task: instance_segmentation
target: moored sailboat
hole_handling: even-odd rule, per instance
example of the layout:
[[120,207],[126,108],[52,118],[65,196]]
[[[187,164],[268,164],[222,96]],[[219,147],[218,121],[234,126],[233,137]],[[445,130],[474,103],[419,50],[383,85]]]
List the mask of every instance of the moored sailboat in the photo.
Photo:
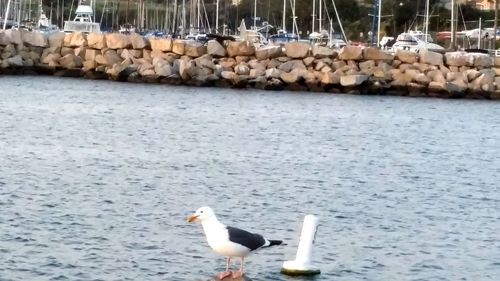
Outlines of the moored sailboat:
[[64,21],[64,32],[83,32],[87,33],[92,32],[100,32],[100,24],[93,21],[93,15],[92,0],[79,0],[78,6],[75,12],[75,17],[73,21]]

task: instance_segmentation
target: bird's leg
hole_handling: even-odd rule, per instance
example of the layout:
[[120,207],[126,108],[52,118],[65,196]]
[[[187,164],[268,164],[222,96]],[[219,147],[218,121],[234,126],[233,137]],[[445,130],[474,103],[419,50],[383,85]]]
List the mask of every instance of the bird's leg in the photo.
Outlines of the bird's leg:
[[230,262],[230,257],[227,257],[226,260],[226,270],[223,272],[218,273],[217,276],[218,278],[222,280],[223,279],[226,277],[231,275],[233,273],[229,270]]
[[229,268],[230,266],[230,257],[227,257],[226,262],[226,272],[230,272]]
[[241,261],[240,270],[232,273],[232,277],[235,278],[239,278],[243,276],[243,271],[244,257],[241,257]]

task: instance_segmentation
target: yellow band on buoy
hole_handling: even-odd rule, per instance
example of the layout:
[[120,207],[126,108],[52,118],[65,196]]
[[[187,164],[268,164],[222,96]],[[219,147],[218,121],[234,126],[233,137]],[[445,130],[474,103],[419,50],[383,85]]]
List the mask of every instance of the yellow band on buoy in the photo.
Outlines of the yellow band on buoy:
[[310,269],[306,270],[292,269],[282,268],[281,271],[282,274],[293,276],[308,275],[316,275],[321,273],[322,272],[318,269]]

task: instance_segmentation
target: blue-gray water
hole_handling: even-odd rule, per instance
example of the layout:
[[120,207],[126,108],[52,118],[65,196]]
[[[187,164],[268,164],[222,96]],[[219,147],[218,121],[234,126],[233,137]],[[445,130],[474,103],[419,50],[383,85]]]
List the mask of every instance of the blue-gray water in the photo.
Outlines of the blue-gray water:
[[201,205],[213,206],[223,222],[262,233],[272,239],[285,239],[288,245],[266,249],[250,257],[246,262],[247,276],[255,280],[304,280],[279,274],[282,261],[294,258],[303,215],[313,213],[321,217],[313,261],[323,272],[314,280],[500,280],[500,104],[494,102],[338,95],[144,85],[44,77],[2,77],[0,81],[0,280],[205,280],[224,266],[224,260],[210,251],[203,237],[201,226],[188,224],[185,217]]

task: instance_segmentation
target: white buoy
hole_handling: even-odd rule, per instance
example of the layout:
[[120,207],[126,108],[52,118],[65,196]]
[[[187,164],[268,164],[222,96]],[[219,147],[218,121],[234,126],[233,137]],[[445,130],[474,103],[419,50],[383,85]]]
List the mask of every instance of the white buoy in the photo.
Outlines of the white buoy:
[[296,259],[291,261],[285,261],[282,266],[281,273],[288,275],[314,275],[320,273],[320,269],[312,265],[312,251],[316,236],[318,225],[318,218],[313,215],[306,215],[304,219],[303,225],[300,238],[299,245],[297,250]]

